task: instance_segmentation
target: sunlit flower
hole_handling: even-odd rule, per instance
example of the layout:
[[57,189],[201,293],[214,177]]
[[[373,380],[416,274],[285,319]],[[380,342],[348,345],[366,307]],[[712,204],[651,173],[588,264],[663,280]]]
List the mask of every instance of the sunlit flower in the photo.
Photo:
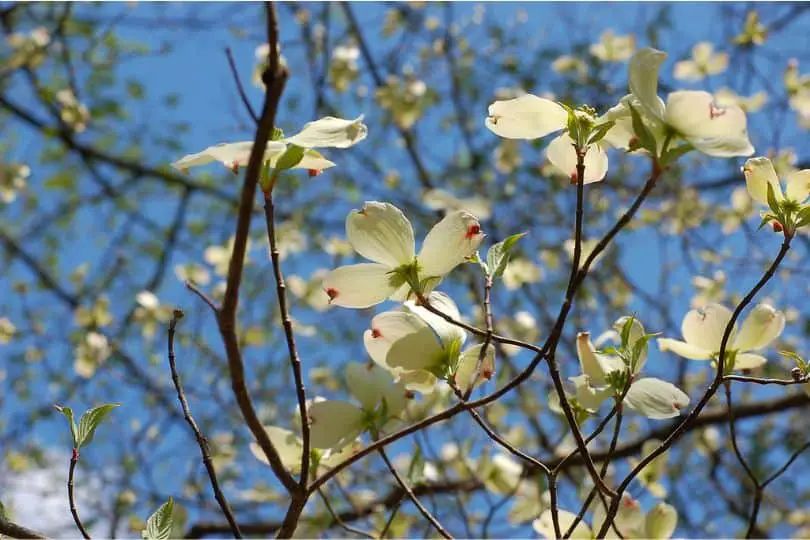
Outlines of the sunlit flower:
[[30,168],[24,164],[0,164],[0,201],[8,204],[13,202],[16,198],[18,192],[26,188],[28,179],[30,176]]
[[413,230],[409,221],[399,209],[389,203],[375,202],[366,202],[362,209],[351,211],[346,220],[346,235],[355,252],[374,262],[342,266],[330,272],[324,280],[323,287],[333,304],[344,307],[363,308],[375,305],[389,298],[406,299],[410,294],[414,285],[429,288],[435,287],[443,277],[473,254],[480,244],[484,236],[478,221],[473,215],[462,211],[451,212],[430,230],[425,238],[420,252],[416,256]]
[[[477,376],[475,371],[481,357],[482,343],[461,350],[468,336],[465,331],[413,302],[407,302],[398,310],[381,313],[372,319],[371,328],[364,333],[364,342],[370,357],[379,365],[394,374],[410,389],[425,393],[432,392],[438,378],[451,376],[462,392],[468,388],[474,377],[479,385],[494,375],[494,347],[488,347],[484,355]],[[433,292],[428,295],[429,304],[454,320],[460,320],[458,309],[454,302],[444,293]]]
[[85,105],[78,101],[74,93],[69,89],[63,89],[56,93],[56,99],[60,106],[60,115],[63,122],[68,126],[78,133],[84,132],[90,119],[90,111]]
[[632,140],[636,138],[632,124],[631,106],[639,113],[645,125],[655,138],[659,152],[667,138],[674,142],[681,138],[702,153],[716,157],[749,156],[755,151],[748,138],[746,116],[740,107],[735,105],[719,107],[710,93],[702,91],[678,91],[669,93],[666,104],[657,96],[659,68],[667,55],[655,49],[643,48],[636,53],[630,61],[629,72],[630,95],[623,97],[618,105],[609,110],[599,121],[615,121],[616,125],[607,133],[605,140],[619,148],[629,148]]
[[599,42],[591,45],[589,49],[590,53],[604,62],[624,62],[631,58],[635,48],[635,37],[632,35],[616,35],[612,28],[601,33]]
[[681,80],[698,81],[703,79],[704,77],[721,73],[727,69],[729,57],[727,53],[715,53],[713,44],[709,42],[700,42],[693,47],[692,52],[692,59],[676,62],[674,70],[674,78]]
[[106,361],[111,354],[112,350],[107,339],[104,335],[94,332],[88,332],[85,337],[84,341],[80,342],[75,351],[74,371],[81,377],[87,379],[92,377],[99,366]]
[[[671,351],[682,357],[694,360],[702,360],[717,359],[725,330],[731,319],[732,312],[720,304],[710,304],[705,307],[688,312],[683,321],[681,329],[685,341],[668,338],[658,338],[659,348],[663,351]],[[726,359],[734,351],[734,369],[752,369],[766,364],[766,358],[755,353],[767,346],[782,334],[785,324],[785,317],[783,313],[766,304],[758,304],[749,314],[739,331],[732,329],[726,348]]]
[[769,158],[762,157],[755,157],[746,161],[743,170],[749,195],[754,200],[767,207],[768,203],[768,186],[771,186],[776,202],[788,199],[800,204],[804,203],[810,196],[810,169],[806,169],[795,172],[787,179],[784,191],[780,183],[773,165]]
[[[275,141],[268,141],[264,157],[271,167],[275,166],[278,160],[285,152],[290,144],[298,146],[306,149],[302,158],[293,168],[321,171],[336,165],[325,158],[314,148],[347,148],[367,138],[367,128],[362,115],[352,121],[333,117],[326,117],[306,124],[298,134]],[[248,163],[253,145],[253,140],[233,143],[224,143],[209,147],[199,153],[186,155],[171,166],[184,171],[192,167],[204,165],[214,162],[220,162],[227,168],[236,172]]]
[[[559,171],[569,178],[576,179],[577,156],[574,147],[574,141],[567,132],[568,122],[568,112],[556,102],[530,94],[526,94],[515,99],[494,102],[489,107],[489,115],[486,120],[486,126],[496,135],[509,139],[519,139],[532,140],[541,138],[554,133],[561,133],[546,147],[546,157]],[[598,182],[605,177],[608,166],[608,158],[602,143],[595,143],[587,146],[584,159],[585,169],[584,183]],[[595,124],[597,120],[584,111],[576,111],[577,115]]]
[[722,87],[714,93],[715,100],[718,106],[722,107],[733,106],[739,106],[745,113],[752,113],[760,111],[767,102],[768,98],[767,92],[763,91],[758,92],[748,97],[741,96],[727,87]]

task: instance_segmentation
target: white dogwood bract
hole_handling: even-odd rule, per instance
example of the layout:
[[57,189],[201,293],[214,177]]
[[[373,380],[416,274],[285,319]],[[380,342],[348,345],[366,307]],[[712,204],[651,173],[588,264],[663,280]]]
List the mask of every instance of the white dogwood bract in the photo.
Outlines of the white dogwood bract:
[[[552,515],[551,510],[545,510],[541,514],[532,524],[533,530],[545,538],[550,539],[557,538],[553,524]],[[572,532],[569,538],[574,539],[591,540],[593,536],[592,530],[584,520],[580,520]],[[561,532],[563,533],[570,529],[571,525],[576,521],[577,515],[571,512],[560,509],[558,512],[558,521]]]
[[415,278],[427,288],[435,287],[443,277],[475,252],[484,236],[477,218],[464,211],[451,212],[432,228],[426,236],[419,254],[415,255],[414,234],[410,222],[399,209],[388,203],[372,201],[364,203],[363,209],[351,211],[346,220],[346,233],[348,241],[356,252],[373,262],[342,266],[330,272],[323,281],[323,288],[334,305],[351,308],[367,308],[392,297],[399,300],[406,300],[411,294],[411,283],[408,278]]
[[[651,419],[664,419],[676,416],[690,403],[687,395],[671,383],[653,377],[635,378],[644,366],[647,355],[645,342],[640,348],[636,346],[637,341],[645,336],[645,328],[636,318],[621,317],[613,326],[619,330],[629,322],[627,351],[638,351],[634,366],[618,355],[599,352],[591,340],[589,332],[578,333],[576,347],[582,374],[568,379],[574,384],[576,400],[584,408],[592,412],[597,411],[603,402],[615,393],[616,389],[610,386],[610,376],[614,373],[626,373],[633,378],[623,401],[629,408]],[[615,338],[618,334],[611,330],[606,336]]]
[[[302,159],[293,168],[319,171],[336,166],[333,162],[323,157],[315,148],[347,148],[367,138],[367,129],[362,115],[352,121],[333,117],[326,117],[307,123],[299,133],[277,141],[268,141],[263,160],[273,167],[291,144],[301,147],[305,149]],[[184,171],[192,167],[200,166],[219,161],[227,168],[235,170],[239,167],[247,165],[253,146],[253,140],[231,143],[224,143],[209,147],[200,152],[187,155],[172,163],[173,167]]]
[[673,77],[680,80],[698,81],[708,76],[719,74],[727,69],[729,58],[727,53],[715,52],[713,44],[709,42],[699,42],[692,49],[692,58],[687,60],[680,61],[675,64]]
[[650,48],[643,48],[634,55],[629,64],[629,84],[630,94],[621,99],[620,103],[603,116],[600,121],[614,120],[616,124],[606,135],[605,140],[619,148],[628,148],[635,135],[632,124],[631,106],[639,112],[645,125],[655,137],[659,152],[667,138],[684,140],[700,152],[715,157],[749,156],[755,151],[748,138],[746,115],[737,105],[719,106],[710,93],[703,91],[676,91],[669,94],[666,103],[657,95],[660,66],[668,55],[660,51]]
[[407,391],[402,383],[395,383],[389,373],[374,364],[361,364],[353,362],[346,366],[346,381],[350,394],[359,402],[360,406],[342,400],[325,400],[312,403],[308,408],[310,427],[311,443],[314,448],[329,449],[339,449],[357,439],[369,427],[382,428],[403,411],[407,403]]
[[[464,330],[411,301],[407,301],[398,310],[381,313],[372,320],[372,328],[364,332],[364,342],[369,355],[376,364],[393,373],[408,389],[428,394],[434,390],[437,378],[445,376],[452,370],[457,385],[462,391],[466,391],[474,378],[481,356],[482,344],[474,345],[462,351],[467,335]],[[431,306],[454,320],[461,320],[458,308],[449,296],[433,290],[426,298]],[[494,374],[494,347],[489,346],[481,361],[476,384],[481,384]]]
[[[526,94],[517,98],[491,103],[485,124],[496,135],[509,139],[522,139],[529,140],[538,139],[557,132],[562,132],[546,148],[546,158],[568,178],[576,178],[577,157],[573,140],[565,131],[568,126],[568,112],[556,102],[530,94]],[[606,175],[608,164],[607,154],[601,143],[595,143],[588,146],[584,157],[585,171],[584,183],[599,182]],[[581,111],[577,111],[577,115],[587,115]],[[595,118],[588,117],[593,122]]]
[[[723,335],[733,313],[721,304],[710,304],[703,308],[689,311],[684,318],[681,328],[684,341],[668,338],[658,338],[659,350],[673,352],[682,357],[694,360],[703,360],[716,359],[719,353]],[[732,330],[726,347],[728,353],[735,351],[734,369],[752,369],[766,364],[766,358],[755,352],[764,348],[781,335],[785,325],[785,315],[768,304],[759,304],[753,308],[738,331],[736,327]]]
[[777,201],[788,199],[800,204],[804,203],[810,196],[810,168],[793,172],[786,180],[784,191],[771,160],[765,157],[756,157],[747,160],[744,165],[743,172],[745,177],[747,190],[752,199],[768,208],[768,185],[772,187],[773,195]]

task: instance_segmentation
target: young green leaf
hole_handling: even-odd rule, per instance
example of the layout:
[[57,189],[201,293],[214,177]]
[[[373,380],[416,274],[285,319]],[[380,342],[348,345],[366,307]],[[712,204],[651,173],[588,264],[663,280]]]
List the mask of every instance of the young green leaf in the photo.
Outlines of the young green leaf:
[[528,233],[520,233],[510,236],[501,242],[490,247],[487,254],[487,266],[491,273],[491,277],[496,278],[502,276],[507,266],[511,251],[516,242]]
[[774,190],[770,182],[766,183],[767,191],[767,198],[768,204],[770,208],[777,216],[781,215],[780,205],[776,199]]
[[173,500],[170,496],[168,501],[156,510],[148,519],[146,529],[142,531],[141,535],[144,540],[167,540],[171,537],[173,520],[173,514],[174,504]]
[[806,206],[797,212],[796,219],[795,228],[799,228],[804,226],[810,224],[810,206]]
[[72,409],[69,407],[63,407],[58,405],[54,405],[55,409],[64,415],[67,419],[69,423],[72,437],[73,444],[74,448],[78,448],[77,430],[73,415]]
[[89,444],[93,439],[96,428],[111,410],[119,406],[121,404],[106,404],[88,410],[82,416],[79,423],[77,437],[77,447]]
[[641,147],[649,151],[653,156],[657,156],[657,145],[654,136],[644,123],[639,113],[632,105],[628,104],[631,112],[633,130],[639,141]]
[[596,143],[602,140],[606,135],[611,128],[615,125],[615,121],[609,121],[594,127],[591,135],[588,141],[588,145]]
[[297,165],[302,159],[304,155],[305,149],[301,147],[291,144],[281,156],[275,166],[278,171],[289,169]]

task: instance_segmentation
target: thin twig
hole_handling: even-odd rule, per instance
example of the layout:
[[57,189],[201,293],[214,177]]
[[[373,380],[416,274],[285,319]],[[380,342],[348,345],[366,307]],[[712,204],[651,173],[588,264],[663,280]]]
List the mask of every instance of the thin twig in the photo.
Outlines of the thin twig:
[[449,539],[454,538],[444,528],[425,506],[421,502],[413,490],[401,476],[390,461],[383,448],[379,448],[378,452],[389,470],[400,486],[405,492],[420,512],[430,523],[444,538]]
[[184,283],[187,289],[188,289],[195,294],[205,302],[211,309],[215,315],[219,313],[219,308],[216,304],[214,300],[190,281],[185,281]]
[[[653,460],[670,448],[679,437],[687,431],[687,427],[695,420],[719,388],[724,376],[724,362],[730,337],[735,324],[741,313],[753,300],[758,293],[771,279],[790,249],[792,238],[791,234],[785,236],[779,252],[769,267],[761,278],[736,307],[726,327],[721,341],[717,364],[717,373],[709,387],[700,400],[692,410],[670,433],[658,447],[638,463],[618,487],[617,492],[620,496],[637,475]],[[621,497],[616,497],[608,510],[606,523],[614,520]],[[602,536],[607,532],[607,528],[604,524],[597,534]]]
[[310,459],[310,424],[308,415],[306,391],[302,372],[301,361],[298,353],[290,314],[287,301],[286,287],[282,271],[276,235],[275,218],[275,209],[271,190],[264,192],[264,205],[267,233],[270,249],[270,254],[276,285],[277,298],[294,378],[299,412],[301,418],[302,446],[301,473],[299,484],[304,489],[309,479]]
[[177,322],[185,315],[181,310],[175,308],[168,329],[168,358],[173,382],[183,411],[184,417],[191,428],[200,449],[203,462],[208,474],[215,497],[231,528],[231,532],[235,538],[242,538],[242,534],[231,509],[219,484],[207,440],[202,434],[191,413],[182,385],[176,365],[174,346],[174,340]]
[[74,476],[75,468],[79,458],[79,454],[78,449],[73,448],[70,462],[67,486],[70,511],[75,522],[85,540],[89,540],[90,537],[79,516],[75,502],[74,495]]
[[348,532],[370,539],[374,539],[375,537],[367,532],[361,530],[353,527],[343,521],[333,508],[326,494],[324,494],[322,489],[318,489],[318,493],[321,497],[330,515],[335,523]]
[[225,52],[231,70],[232,76],[235,82],[240,97],[245,108],[255,124],[259,124],[259,118],[255,112],[248,98],[240,79],[230,47],[226,47]]
[[47,537],[35,531],[7,520],[0,513],[0,536],[5,536],[17,539],[45,539]]

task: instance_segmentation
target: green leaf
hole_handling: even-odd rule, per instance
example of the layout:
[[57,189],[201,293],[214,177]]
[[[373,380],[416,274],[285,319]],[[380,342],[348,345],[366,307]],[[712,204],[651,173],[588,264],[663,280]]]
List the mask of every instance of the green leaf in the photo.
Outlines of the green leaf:
[[275,168],[280,171],[290,169],[300,163],[304,155],[305,149],[295,145],[290,145],[282,156],[277,161]]
[[424,459],[421,451],[421,447],[417,445],[415,452],[411,460],[406,476],[411,485],[420,483],[423,479],[424,467]]
[[628,316],[621,328],[621,344],[622,348],[628,347],[629,343],[630,333],[632,329],[635,318],[632,316]]
[[775,197],[774,189],[769,181],[766,185],[767,189],[767,198],[768,204],[771,210],[779,217],[781,213],[779,204]]
[[481,259],[477,249],[470,258],[470,262],[476,263],[481,267],[483,271],[486,276],[490,276],[490,271],[488,266],[486,262]]
[[602,140],[606,135],[611,128],[615,125],[615,121],[609,121],[594,127],[591,135],[588,141],[588,145],[596,143]]
[[518,240],[528,234],[524,232],[510,236],[504,240],[490,247],[487,254],[487,266],[491,273],[491,277],[496,278],[502,276],[507,266],[512,248]]
[[653,156],[657,156],[657,144],[654,136],[644,123],[640,114],[632,105],[628,104],[631,112],[633,130],[635,134],[639,139],[640,147],[649,151]]
[[69,407],[63,407],[58,405],[54,405],[55,409],[64,415],[67,419],[69,423],[72,437],[73,443],[74,448],[78,448],[77,430],[73,415],[72,409]]
[[93,439],[95,430],[109,412],[121,404],[105,404],[100,406],[90,409],[82,415],[79,424],[77,438],[77,447],[89,444]]
[[7,515],[6,510],[1,500],[0,502],[0,519],[4,520],[8,519]]
[[661,159],[661,165],[666,166],[677,161],[681,157],[694,149],[692,145],[687,143],[683,143],[676,147],[668,150],[665,152]]
[[797,229],[806,225],[810,224],[810,205],[800,209],[796,216],[796,221],[795,228]]
[[168,501],[156,510],[148,519],[146,529],[141,532],[143,540],[168,540],[171,536],[172,530],[174,501],[173,500],[170,496]]
[[757,231],[761,229],[770,222],[775,219],[777,217],[771,214],[765,214],[762,218],[760,223],[757,228]]
[[271,141],[278,141],[284,138],[284,131],[277,127],[274,127],[270,138]]

